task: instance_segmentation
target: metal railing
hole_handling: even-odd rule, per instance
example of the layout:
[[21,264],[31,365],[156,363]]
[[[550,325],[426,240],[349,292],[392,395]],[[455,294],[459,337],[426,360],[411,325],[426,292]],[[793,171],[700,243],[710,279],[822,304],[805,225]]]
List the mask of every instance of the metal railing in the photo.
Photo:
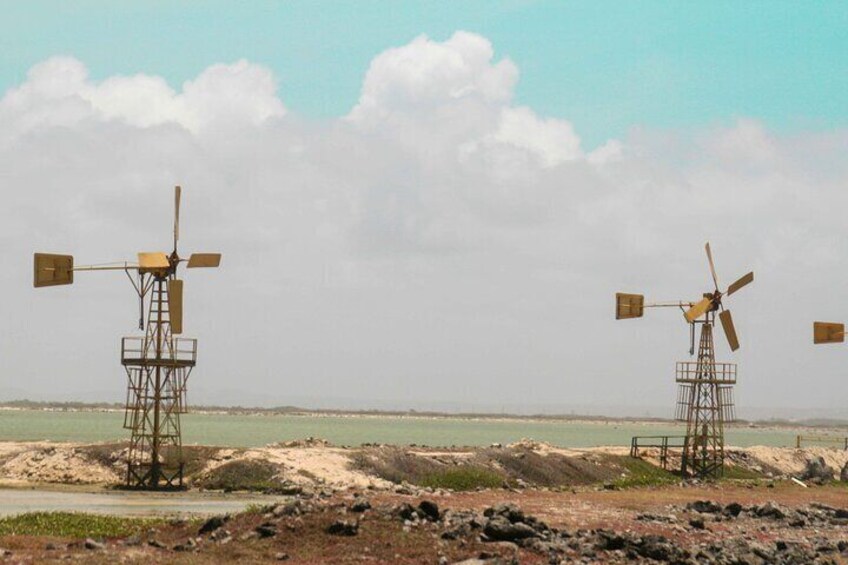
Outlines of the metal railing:
[[[192,338],[173,338],[170,340],[166,340],[163,355],[165,357],[183,363],[195,364],[197,356],[197,340]],[[145,337],[123,337],[121,343],[121,357],[122,363],[133,362],[148,358],[152,358],[154,354],[152,344],[148,343]]]
[[[662,468],[666,470],[668,461],[668,452],[669,448],[684,449],[686,441],[686,436],[633,436],[631,442],[630,456],[634,458],[639,458],[640,454],[639,449],[660,449],[659,459]],[[673,440],[678,440],[678,442],[672,441]]]
[[796,448],[800,448],[804,445],[802,443],[822,445],[839,449],[848,450],[848,437],[826,436],[810,436],[796,435]]
[[693,383],[698,381],[723,385],[731,385],[736,383],[737,375],[737,365],[734,363],[725,363],[702,361],[683,361],[676,363],[676,381],[679,383]]

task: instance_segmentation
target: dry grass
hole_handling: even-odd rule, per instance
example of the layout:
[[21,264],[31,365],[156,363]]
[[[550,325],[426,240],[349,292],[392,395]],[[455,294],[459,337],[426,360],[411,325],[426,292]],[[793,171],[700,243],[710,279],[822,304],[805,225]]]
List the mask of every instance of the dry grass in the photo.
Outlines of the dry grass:
[[282,486],[276,478],[279,470],[276,465],[266,461],[256,460],[238,460],[226,463],[214,469],[205,475],[195,479],[194,485],[207,489],[216,490],[222,490],[226,492],[237,491],[250,491],[273,492]]
[[363,450],[354,454],[352,460],[354,468],[398,484],[405,482],[417,485],[424,477],[443,470],[446,466],[428,458],[409,453],[404,448],[390,447],[381,448]]
[[556,487],[596,484],[617,479],[631,472],[627,463],[613,457],[589,459],[566,456],[558,453],[540,454],[528,449],[521,448],[487,449],[465,458],[446,455],[431,456],[397,447],[383,447],[361,451],[353,456],[353,465],[358,469],[395,483],[405,482],[416,485],[466,490],[481,488],[497,488],[507,484],[524,483],[531,486]]
[[358,469],[395,483],[405,482],[423,487],[444,488],[455,490],[472,490],[478,488],[497,488],[505,483],[506,476],[495,468],[475,462],[468,462],[457,460],[441,461],[437,459],[410,453],[402,448],[384,447],[373,450],[362,451],[353,456],[353,465]]
[[126,461],[121,459],[120,455],[122,450],[127,448],[128,442],[111,442],[109,443],[100,443],[81,446],[76,448],[78,452],[86,459],[94,463],[110,468],[122,461],[125,465]]
[[477,457],[490,466],[494,462],[503,469],[511,481],[521,480],[533,486],[556,487],[591,484],[610,480],[620,475],[621,471],[618,466],[610,462],[598,463],[578,457],[569,457],[558,453],[540,454],[526,449],[517,448],[513,449],[491,449],[483,452]]

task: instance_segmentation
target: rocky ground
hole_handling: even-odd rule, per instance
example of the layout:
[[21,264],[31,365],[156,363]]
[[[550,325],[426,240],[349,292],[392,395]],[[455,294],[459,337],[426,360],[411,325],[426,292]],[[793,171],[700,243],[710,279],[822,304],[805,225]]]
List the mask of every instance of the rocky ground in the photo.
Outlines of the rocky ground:
[[681,563],[848,563],[848,490],[839,483],[807,488],[780,481],[775,483],[736,485],[693,485],[621,490],[587,489],[572,492],[488,490],[467,493],[405,494],[407,487],[395,488],[400,492],[353,489],[327,494],[293,496],[285,502],[232,516],[218,516],[198,521],[177,520],[148,526],[141,524],[137,532],[123,536],[85,539],[48,535],[0,535],[0,550],[8,562],[32,563],[56,560],[96,563],[202,563],[286,561],[292,563],[489,563],[615,563],[634,562]]
[[[727,478],[718,482],[686,481],[654,465],[654,454],[646,453],[646,460],[631,459],[622,448],[567,450],[527,440],[514,445],[472,449],[435,449],[391,446],[333,447],[317,439],[245,450],[205,447],[188,449],[187,469],[192,488],[265,491],[284,495],[284,501],[238,514],[201,519],[124,520],[117,529],[94,518],[53,514],[0,519],[0,553],[7,562],[36,563],[53,560],[96,562],[201,563],[288,561],[294,563],[620,563],[636,561],[674,563],[848,563],[848,453],[830,449],[755,448],[729,451]],[[123,445],[37,444],[0,444],[0,476],[7,484],[30,485],[36,482],[108,484],[118,482],[122,465]]]

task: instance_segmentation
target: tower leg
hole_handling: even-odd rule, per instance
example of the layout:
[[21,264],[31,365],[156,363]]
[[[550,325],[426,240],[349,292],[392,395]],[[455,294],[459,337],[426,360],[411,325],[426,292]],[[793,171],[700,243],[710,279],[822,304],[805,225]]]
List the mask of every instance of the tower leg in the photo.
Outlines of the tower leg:
[[682,462],[682,472],[703,478],[720,476],[723,472],[724,452],[724,409],[722,405],[722,397],[716,372],[715,354],[712,329],[713,314],[708,314],[707,321],[702,324],[695,381],[692,383],[686,413],[687,429]]
[[131,431],[127,467],[127,487],[152,489],[165,488],[182,488],[184,465],[181,436],[180,415],[184,406],[182,396],[187,375],[194,363],[193,357],[189,363],[180,360],[175,340],[171,332],[168,307],[167,278],[154,280],[145,334],[138,356],[134,357],[122,350],[122,362],[126,367],[129,380],[125,420],[125,426]]

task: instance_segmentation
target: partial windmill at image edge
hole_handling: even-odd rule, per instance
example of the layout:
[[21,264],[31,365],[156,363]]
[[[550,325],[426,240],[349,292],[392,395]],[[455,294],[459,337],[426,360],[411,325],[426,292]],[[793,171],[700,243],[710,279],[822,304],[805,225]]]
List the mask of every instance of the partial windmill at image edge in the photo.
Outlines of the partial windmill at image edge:
[[839,323],[815,321],[813,328],[813,340],[814,344],[844,343],[845,339],[845,323]]

